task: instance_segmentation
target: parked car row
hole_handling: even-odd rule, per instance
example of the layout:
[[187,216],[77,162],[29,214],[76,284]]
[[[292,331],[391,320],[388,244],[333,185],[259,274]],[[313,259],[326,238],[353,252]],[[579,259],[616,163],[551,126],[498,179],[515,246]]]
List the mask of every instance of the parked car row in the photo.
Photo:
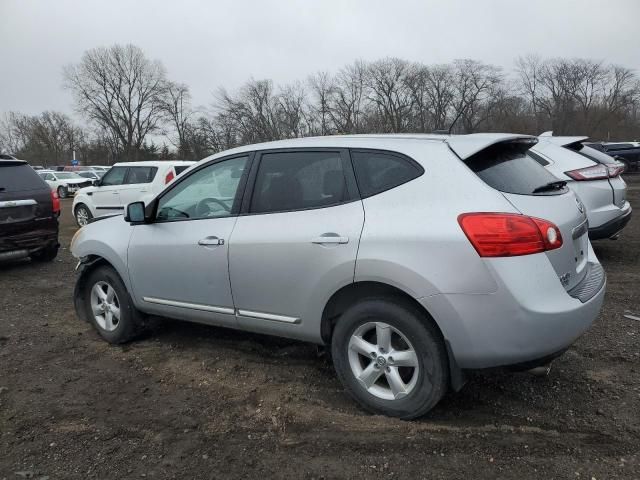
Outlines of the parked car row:
[[[141,202],[121,201],[126,214],[95,218],[77,231],[70,250],[81,262],[75,292],[75,311],[111,343],[129,342],[143,328],[145,315],[156,315],[311,341],[329,347],[338,377],[352,397],[370,411],[405,418],[420,416],[435,406],[448,389],[461,389],[467,369],[506,367],[526,369],[550,363],[593,323],[602,304],[607,279],[590,243],[588,211],[573,189],[582,193],[595,170],[607,173],[589,188],[609,188],[608,204],[629,215],[617,166],[584,157],[573,141],[506,134],[438,135],[409,134],[319,137],[245,146],[208,157]],[[118,178],[127,178],[129,170],[121,171]],[[553,176],[554,169],[569,178]]]

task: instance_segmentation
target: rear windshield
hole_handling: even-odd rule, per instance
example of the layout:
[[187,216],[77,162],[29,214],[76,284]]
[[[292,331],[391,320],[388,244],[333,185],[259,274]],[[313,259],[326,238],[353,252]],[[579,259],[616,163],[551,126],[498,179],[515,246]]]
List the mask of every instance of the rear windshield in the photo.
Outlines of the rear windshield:
[[190,165],[186,165],[184,166],[176,166],[174,167],[176,174],[176,175],[180,175],[183,172],[190,167]]
[[0,192],[14,192],[26,190],[33,190],[45,188],[49,188],[32,168],[26,164],[16,165],[6,165],[4,166],[0,164]]
[[[536,195],[535,190],[559,180],[549,172],[535,160],[526,154],[521,145],[495,145],[484,150],[466,160],[466,165],[491,187],[504,193],[508,193],[524,195]],[[544,195],[565,193],[563,189],[552,189],[544,191]]]
[[574,143],[566,146],[566,148],[576,152],[592,161],[602,164],[613,164],[617,163],[615,159],[609,155],[584,144],[580,143]]

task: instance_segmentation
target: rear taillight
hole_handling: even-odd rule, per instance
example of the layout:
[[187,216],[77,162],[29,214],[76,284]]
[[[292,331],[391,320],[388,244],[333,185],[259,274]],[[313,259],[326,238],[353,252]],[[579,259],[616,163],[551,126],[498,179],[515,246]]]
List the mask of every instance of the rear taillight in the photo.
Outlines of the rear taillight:
[[60,200],[56,192],[52,190],[51,192],[52,208],[52,212],[55,214],[59,214],[61,210],[60,201]]
[[174,174],[173,170],[170,170],[167,174],[165,178],[165,184],[167,184],[175,178],[175,174]]
[[501,213],[468,213],[459,215],[458,221],[463,231],[481,257],[501,257],[518,256],[538,253],[559,248],[563,243],[561,233],[557,226],[548,221],[519,214]]
[[623,173],[625,170],[625,165],[622,163],[617,163],[613,164],[608,164],[607,166],[609,177],[612,178],[616,177]]
[[606,179],[610,176],[608,168],[604,165],[600,164],[594,166],[565,172],[565,174],[574,180],[579,181],[591,180]]

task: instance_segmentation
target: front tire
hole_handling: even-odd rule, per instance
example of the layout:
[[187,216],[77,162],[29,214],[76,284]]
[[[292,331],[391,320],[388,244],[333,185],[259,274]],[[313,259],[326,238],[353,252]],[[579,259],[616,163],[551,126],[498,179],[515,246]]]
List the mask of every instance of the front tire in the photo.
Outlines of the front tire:
[[368,299],[353,305],[339,319],[332,335],[332,355],[337,375],[349,394],[368,411],[404,419],[411,419],[424,415],[435,406],[446,392],[448,384],[448,359],[439,331],[424,314],[414,307],[394,300]]
[[64,186],[59,186],[57,190],[58,196],[58,197],[62,199],[67,198],[68,194],[68,189]]
[[124,284],[115,270],[109,266],[101,266],[89,273],[83,294],[83,301],[87,317],[103,339],[112,344],[118,344],[125,343],[135,338],[143,330],[143,318],[141,313],[136,309]]
[[90,210],[87,206],[83,204],[79,204],[76,208],[74,214],[75,219],[78,226],[81,227],[85,226],[93,217]]

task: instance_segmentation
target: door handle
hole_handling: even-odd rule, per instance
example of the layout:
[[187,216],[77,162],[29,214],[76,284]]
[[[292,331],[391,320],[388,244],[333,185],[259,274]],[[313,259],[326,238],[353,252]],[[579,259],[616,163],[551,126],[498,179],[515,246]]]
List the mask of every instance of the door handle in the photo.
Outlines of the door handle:
[[112,192],[113,195],[117,195],[120,193],[116,191],[117,192]]
[[198,245],[205,246],[220,245],[224,245],[224,239],[219,239],[218,237],[214,236],[208,236],[198,241]]
[[311,243],[318,244],[344,244],[348,243],[349,237],[337,235],[339,234],[329,233],[331,234],[324,234],[313,239]]

